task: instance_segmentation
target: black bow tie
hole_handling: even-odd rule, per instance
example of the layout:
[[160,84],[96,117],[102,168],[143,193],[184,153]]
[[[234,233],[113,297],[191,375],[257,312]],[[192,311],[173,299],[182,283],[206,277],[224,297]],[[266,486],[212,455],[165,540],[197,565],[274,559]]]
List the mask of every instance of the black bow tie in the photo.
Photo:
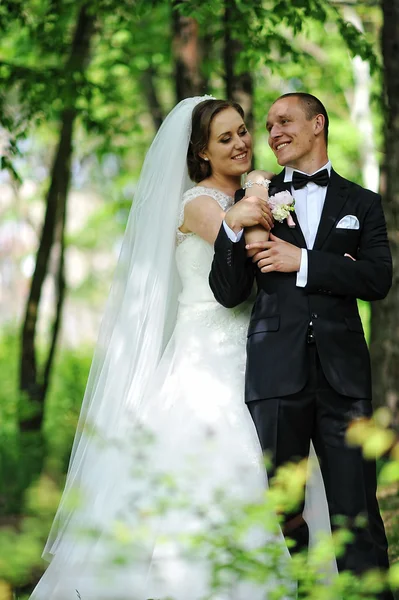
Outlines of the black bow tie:
[[327,168],[322,170],[310,176],[296,171],[293,172],[292,184],[295,190],[303,188],[307,183],[312,182],[320,186],[324,187],[329,184],[330,177]]

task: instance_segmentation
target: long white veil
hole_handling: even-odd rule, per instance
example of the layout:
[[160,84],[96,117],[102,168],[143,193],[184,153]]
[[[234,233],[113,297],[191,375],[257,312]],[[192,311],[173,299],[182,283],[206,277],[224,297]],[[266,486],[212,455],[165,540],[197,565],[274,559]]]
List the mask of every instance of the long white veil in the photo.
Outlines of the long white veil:
[[130,429],[126,425],[132,413],[138,410],[145,391],[152,377],[175,324],[179,286],[179,280],[175,264],[175,238],[183,193],[193,185],[188,176],[186,158],[191,132],[192,110],[198,103],[212,97],[206,96],[185,99],[174,108],[162,124],[146,156],[132,206],[116,272],[104,315],[87,385],[71,456],[65,489],[43,555],[48,560],[54,555],[76,508],[70,500],[71,492],[78,487],[84,476],[84,483],[92,498],[105,493],[104,489],[114,483],[101,480],[101,468],[96,466],[96,452],[93,448],[93,441],[114,439],[123,444]]

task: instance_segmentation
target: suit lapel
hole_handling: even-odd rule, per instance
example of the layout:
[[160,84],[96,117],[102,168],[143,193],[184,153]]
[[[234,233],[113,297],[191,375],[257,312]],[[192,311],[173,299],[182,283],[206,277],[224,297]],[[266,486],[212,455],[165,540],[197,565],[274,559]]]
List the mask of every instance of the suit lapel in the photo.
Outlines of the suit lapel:
[[[291,213],[291,215],[295,223],[295,228],[289,228],[285,220],[281,226],[283,226],[288,230],[293,238],[297,246],[301,248],[306,248],[306,242],[303,233],[299,224],[297,216],[295,211]],[[283,191],[287,191],[291,194],[292,188],[291,182],[284,182],[284,178],[285,170],[284,170],[272,179],[272,183],[270,187],[270,195]]]
[[327,189],[327,192],[322,213],[313,249],[317,250],[320,249],[334,226],[343,207],[348,197],[350,183],[332,170],[330,182]]

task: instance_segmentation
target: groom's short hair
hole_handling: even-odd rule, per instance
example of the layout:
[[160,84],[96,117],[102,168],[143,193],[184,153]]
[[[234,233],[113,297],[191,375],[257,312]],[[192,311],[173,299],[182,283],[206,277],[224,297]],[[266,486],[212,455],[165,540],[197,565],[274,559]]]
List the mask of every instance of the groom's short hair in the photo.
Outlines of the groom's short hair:
[[314,117],[319,114],[323,115],[325,120],[324,131],[324,138],[327,146],[328,142],[329,118],[326,109],[320,100],[316,97],[311,94],[303,92],[293,92],[291,93],[287,93],[279,97],[275,102],[283,98],[292,97],[297,97],[301,104],[306,116],[307,120],[310,120]]

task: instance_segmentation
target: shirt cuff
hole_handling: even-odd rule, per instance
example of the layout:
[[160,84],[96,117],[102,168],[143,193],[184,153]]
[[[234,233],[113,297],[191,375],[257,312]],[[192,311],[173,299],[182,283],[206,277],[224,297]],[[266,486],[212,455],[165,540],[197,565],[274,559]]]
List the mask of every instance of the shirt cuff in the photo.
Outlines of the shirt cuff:
[[234,243],[236,243],[240,241],[244,231],[244,229],[241,229],[237,234],[229,227],[225,221],[223,221],[223,226],[226,233],[229,239]]
[[306,249],[301,249],[301,257],[300,268],[297,274],[296,285],[299,287],[304,287],[307,285],[308,271],[308,254]]

